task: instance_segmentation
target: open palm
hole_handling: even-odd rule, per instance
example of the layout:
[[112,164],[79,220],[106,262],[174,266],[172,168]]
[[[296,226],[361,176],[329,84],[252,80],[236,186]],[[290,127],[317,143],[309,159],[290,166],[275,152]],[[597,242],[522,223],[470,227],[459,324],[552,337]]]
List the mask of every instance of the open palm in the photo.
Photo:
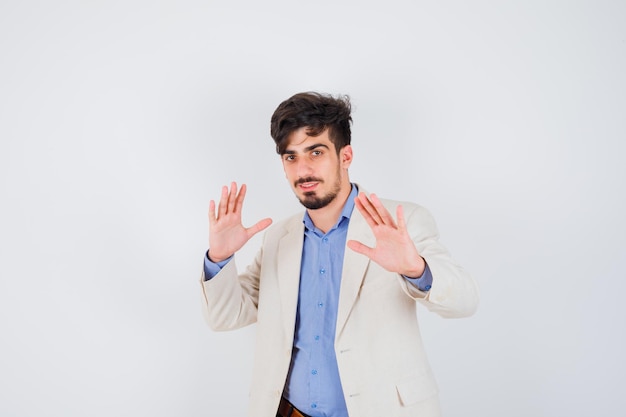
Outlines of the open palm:
[[368,257],[373,261],[389,271],[416,278],[422,276],[425,266],[425,262],[418,252],[407,230],[402,205],[397,206],[397,224],[375,194],[371,194],[369,199],[364,193],[360,193],[355,200],[355,205],[370,227],[376,239],[376,246],[372,248],[367,246],[360,242],[352,240],[347,243],[349,248]]
[[231,256],[248,242],[254,235],[268,227],[273,221],[269,218],[265,218],[249,228],[244,227],[242,223],[241,214],[246,192],[246,185],[242,184],[241,189],[237,190],[237,184],[232,182],[229,190],[228,186],[223,186],[220,201],[216,211],[216,205],[214,200],[210,200],[209,211],[209,257],[214,262],[219,262]]

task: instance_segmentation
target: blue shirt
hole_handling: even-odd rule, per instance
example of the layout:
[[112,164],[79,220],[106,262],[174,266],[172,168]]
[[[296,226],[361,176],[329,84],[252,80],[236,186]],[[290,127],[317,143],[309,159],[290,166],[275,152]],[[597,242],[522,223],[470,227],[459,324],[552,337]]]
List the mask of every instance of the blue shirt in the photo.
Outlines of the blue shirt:
[[[357,187],[353,185],[351,192],[336,224],[325,233],[316,228],[307,212],[305,212],[303,221],[305,225],[295,332],[291,364],[283,395],[301,411],[313,417],[348,417],[335,354],[334,345],[341,275],[349,221],[354,208],[354,199],[358,193]],[[425,292],[431,287],[432,276],[427,265],[422,277],[415,279],[404,277]],[[205,255],[205,276],[209,279],[216,274],[229,260],[214,264]]]

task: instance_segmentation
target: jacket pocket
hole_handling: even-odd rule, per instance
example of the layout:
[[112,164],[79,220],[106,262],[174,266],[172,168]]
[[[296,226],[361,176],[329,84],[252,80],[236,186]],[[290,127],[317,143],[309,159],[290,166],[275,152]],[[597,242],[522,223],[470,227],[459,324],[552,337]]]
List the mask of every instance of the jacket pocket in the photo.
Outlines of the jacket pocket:
[[433,377],[429,374],[422,374],[420,376],[405,380],[397,384],[396,387],[397,392],[401,405],[406,407],[437,395],[438,389]]

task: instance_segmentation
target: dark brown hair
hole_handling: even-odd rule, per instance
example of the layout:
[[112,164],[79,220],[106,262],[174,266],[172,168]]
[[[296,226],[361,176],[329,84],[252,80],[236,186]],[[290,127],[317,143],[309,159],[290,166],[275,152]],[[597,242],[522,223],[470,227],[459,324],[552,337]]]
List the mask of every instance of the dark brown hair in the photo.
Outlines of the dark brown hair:
[[305,92],[297,94],[282,102],[277,108],[271,117],[270,133],[276,144],[276,150],[279,155],[283,154],[287,146],[290,134],[299,128],[306,127],[309,136],[318,136],[329,128],[329,137],[335,146],[337,154],[345,146],[350,144],[351,138],[351,132],[350,125],[352,121],[350,100],[348,96],[339,96],[335,99],[333,96],[314,92]]

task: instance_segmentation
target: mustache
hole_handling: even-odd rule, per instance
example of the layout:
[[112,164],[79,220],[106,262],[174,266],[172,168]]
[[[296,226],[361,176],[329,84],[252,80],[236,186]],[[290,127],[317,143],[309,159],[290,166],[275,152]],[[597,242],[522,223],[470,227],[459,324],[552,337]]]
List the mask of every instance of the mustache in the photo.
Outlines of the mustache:
[[309,182],[323,182],[323,180],[318,178],[312,177],[304,177],[306,178],[301,178],[296,181],[295,184],[296,185],[297,185]]

